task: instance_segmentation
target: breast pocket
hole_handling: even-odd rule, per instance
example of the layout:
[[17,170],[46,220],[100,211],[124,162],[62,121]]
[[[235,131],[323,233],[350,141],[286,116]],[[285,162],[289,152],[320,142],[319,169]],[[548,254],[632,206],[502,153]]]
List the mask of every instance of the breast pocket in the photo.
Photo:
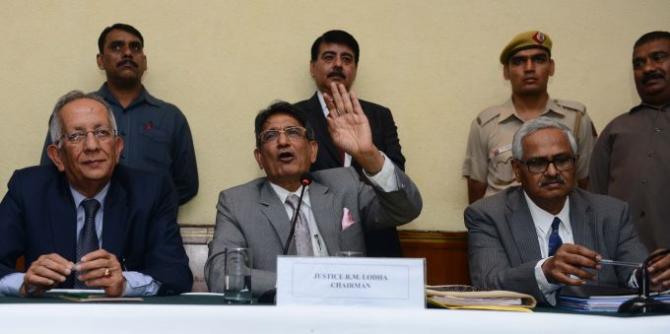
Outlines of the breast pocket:
[[161,170],[168,170],[170,167],[172,162],[171,151],[171,141],[169,133],[161,129],[153,128],[149,130],[140,129],[140,135],[142,154],[145,158],[144,159],[150,168]]
[[511,162],[513,158],[511,150],[507,150],[499,153],[492,158],[493,171],[488,171],[494,174],[494,181],[497,185],[504,186],[508,185],[514,182],[515,178],[512,169]]

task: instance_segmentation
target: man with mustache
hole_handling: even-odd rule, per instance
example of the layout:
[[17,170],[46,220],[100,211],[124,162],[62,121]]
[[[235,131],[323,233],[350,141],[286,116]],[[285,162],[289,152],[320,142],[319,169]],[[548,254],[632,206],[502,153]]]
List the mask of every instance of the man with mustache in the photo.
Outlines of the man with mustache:
[[[168,176],[140,171],[117,165],[124,143],[117,133],[117,126],[111,109],[101,97],[93,93],[85,94],[79,91],[72,91],[61,98],[55,105],[50,122],[50,135],[53,143],[48,148],[48,154],[54,165],[31,167],[15,171],[8,184],[8,190],[0,205],[0,295],[37,296],[52,288],[103,289],[109,297],[166,294],[176,294],[191,290],[192,276],[177,224],[177,194]],[[18,256],[24,256],[27,269],[25,273],[17,272],[15,266]]]
[[[647,251],[638,238],[630,217],[627,204],[615,198],[590,193],[576,187],[576,140],[568,127],[557,120],[541,117],[524,123],[514,136],[512,144],[513,158],[512,164],[514,175],[521,186],[514,186],[472,204],[465,210],[464,217],[468,232],[470,275],[474,286],[486,289],[506,289],[531,294],[542,303],[555,304],[557,290],[563,286],[600,285],[604,286],[637,287],[638,282],[631,268],[601,264],[599,260],[606,259],[641,263],[647,256]],[[658,290],[670,289],[670,254],[653,262],[649,270],[653,287]]]
[[549,36],[539,31],[528,31],[515,36],[503,50],[500,56],[504,78],[509,81],[512,89],[512,97],[502,105],[490,107],[481,112],[471,124],[465,159],[461,174],[467,178],[468,195],[469,203],[503,190],[510,186],[516,185],[511,163],[512,158],[511,145],[513,134],[527,121],[542,116],[553,118],[568,126],[577,137],[579,149],[577,153],[577,171],[578,183],[583,189],[587,186],[589,157],[595,141],[596,134],[592,121],[586,113],[586,107],[580,103],[566,100],[551,99],[547,91],[549,77],[554,74],[555,62],[551,56],[552,42]]
[[[325,92],[324,97],[330,112],[328,118],[328,129],[335,145],[350,155],[362,168],[362,175],[352,168],[334,168],[309,173],[312,183],[302,181],[317,157],[319,148],[308,120],[303,111],[288,103],[278,101],[258,114],[255,121],[256,146],[254,156],[260,168],[264,170],[266,176],[221,192],[217,206],[216,227],[213,240],[209,246],[209,256],[205,269],[206,280],[210,291],[223,291],[224,256],[216,256],[226,248],[246,247],[250,249],[253,257],[251,284],[254,296],[275,288],[277,256],[285,253],[303,256],[334,256],[340,251],[355,251],[365,253],[364,235],[373,230],[407,223],[419,215],[422,205],[419,191],[409,177],[399,168],[373,143],[370,125],[356,96],[342,84],[332,82],[331,87],[332,95]],[[296,217],[295,232],[291,238],[291,217]],[[294,213],[303,195],[298,216]]]
[[632,63],[636,88],[642,102],[610,122],[603,131],[594,148],[590,169],[591,190],[595,192],[610,195],[629,202],[633,219],[643,242],[650,250],[658,248],[670,248],[670,206],[667,198],[670,187],[670,92],[670,31],[654,31],[642,35],[634,44]]
[[[337,148],[329,132],[326,119],[329,112],[325,102],[323,96],[330,93],[330,87],[332,83],[342,83],[348,92],[355,81],[360,54],[359,46],[355,38],[346,31],[338,30],[330,30],[317,38],[311,46],[310,73],[317,87],[316,93],[309,99],[296,103],[296,107],[304,111],[310,124],[312,124],[319,148],[316,160],[311,167],[312,171],[338,167],[353,166],[357,171],[361,172],[361,166],[347,153]],[[402,153],[395,123],[390,110],[383,106],[359,99],[362,108],[370,124],[373,143],[392,160],[397,167],[404,170],[405,166],[405,159]],[[366,234],[366,245],[369,256],[398,257],[402,255],[397,230],[391,227]]]
[[[147,58],[144,52],[144,39],[140,32],[132,26],[121,23],[117,23],[104,29],[99,36],[97,62],[98,67],[106,73],[107,80],[97,92],[112,108],[118,123],[119,135],[125,141],[125,147],[119,159],[122,165],[170,176],[176,187],[179,198],[179,204],[184,204],[197,194],[199,183],[194,147],[189,125],[183,113],[175,106],[152,96],[142,84],[141,79],[147,68]],[[47,155],[47,148],[52,142],[47,135],[40,164],[52,164]]]

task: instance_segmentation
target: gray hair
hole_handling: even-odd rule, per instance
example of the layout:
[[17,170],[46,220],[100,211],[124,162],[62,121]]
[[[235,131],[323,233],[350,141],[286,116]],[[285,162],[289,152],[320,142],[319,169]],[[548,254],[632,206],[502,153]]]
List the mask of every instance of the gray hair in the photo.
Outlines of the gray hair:
[[82,99],[90,99],[101,103],[105,108],[112,130],[117,131],[117,126],[115,118],[110,106],[103,98],[93,93],[84,93],[79,90],[72,90],[61,97],[55,105],[52,112],[49,125],[49,131],[52,144],[57,143],[63,134],[63,122],[60,113],[61,109],[67,104],[74,101]]
[[570,128],[563,124],[551,118],[544,116],[525,122],[514,135],[512,145],[512,149],[513,157],[518,160],[522,160],[524,155],[522,143],[523,139],[529,135],[539,130],[546,129],[559,129],[566,135],[571,147],[573,154],[577,154],[577,144],[574,136]]

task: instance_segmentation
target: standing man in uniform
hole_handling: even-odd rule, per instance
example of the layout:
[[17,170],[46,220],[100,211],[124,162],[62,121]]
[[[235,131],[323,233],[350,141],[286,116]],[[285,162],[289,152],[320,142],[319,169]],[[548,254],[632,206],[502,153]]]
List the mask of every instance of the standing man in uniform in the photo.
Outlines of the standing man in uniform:
[[469,203],[498,192],[508,187],[520,184],[515,180],[512,170],[512,138],[515,132],[527,121],[543,116],[555,119],[569,127],[578,139],[577,164],[577,175],[579,187],[587,187],[589,157],[595,141],[596,133],[591,120],[586,113],[586,107],[581,103],[565,100],[551,99],[547,91],[549,77],[554,74],[555,64],[551,56],[552,42],[549,36],[539,31],[528,31],[515,36],[501,52],[500,61],[503,65],[503,77],[511,83],[512,97],[504,104],[488,108],[481,112],[472,123],[462,173],[468,180],[468,193]]
[[607,194],[628,202],[631,208],[631,215],[642,241],[649,250],[660,248],[670,248],[670,206],[667,199],[670,182],[669,168],[670,164],[670,79],[670,31],[654,31],[643,35],[635,42],[632,61],[636,88],[642,103],[634,107],[628,112],[617,117],[606,126],[596,144],[593,153],[590,169],[591,190],[598,193]]
[[[311,165],[311,171],[315,171],[330,168],[352,166],[360,173],[362,167],[348,154],[338,149],[330,135],[326,119],[329,112],[323,97],[323,93],[331,94],[331,83],[342,83],[348,92],[355,81],[360,53],[358,43],[352,35],[342,30],[332,30],[326,32],[315,40],[311,48],[310,72],[317,87],[317,91],[310,99],[299,102],[294,105],[306,113],[308,122],[313,126],[318,147],[317,160]],[[367,101],[359,100],[370,125],[374,145],[391,159],[398,168],[404,170],[405,164],[405,159],[402,153],[396,126],[391,113],[388,108]],[[367,256],[398,257],[402,255],[398,235],[394,226],[366,234]]]
[[[178,193],[180,206],[195,196],[198,190],[198,175],[193,141],[187,119],[176,106],[153,97],[141,83],[141,78],[147,68],[147,60],[144,51],[144,39],[137,29],[127,24],[117,23],[104,29],[98,39],[99,54],[96,56],[98,67],[106,73],[107,80],[97,92],[111,107],[118,123],[119,135],[126,144],[119,160],[122,165],[153,172],[169,175],[175,184]],[[52,164],[47,154],[47,147],[52,143],[48,135],[42,153],[41,164]]]

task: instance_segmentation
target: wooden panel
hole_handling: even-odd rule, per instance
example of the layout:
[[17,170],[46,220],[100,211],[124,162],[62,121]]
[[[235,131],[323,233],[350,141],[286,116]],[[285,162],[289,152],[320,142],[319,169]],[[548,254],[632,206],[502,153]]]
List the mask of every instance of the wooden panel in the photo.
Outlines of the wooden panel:
[[[426,258],[427,264],[427,284],[470,284],[467,257],[467,232],[405,231],[399,231],[404,257]],[[206,291],[203,268],[207,258],[208,249],[207,244],[213,237],[214,227],[210,225],[181,225],[181,231],[189,261],[194,277],[193,291]]]
[[470,280],[468,268],[467,247],[467,232],[446,232],[424,231],[399,231],[399,234],[404,256],[409,257],[425,258],[427,263],[427,284],[470,284]]

